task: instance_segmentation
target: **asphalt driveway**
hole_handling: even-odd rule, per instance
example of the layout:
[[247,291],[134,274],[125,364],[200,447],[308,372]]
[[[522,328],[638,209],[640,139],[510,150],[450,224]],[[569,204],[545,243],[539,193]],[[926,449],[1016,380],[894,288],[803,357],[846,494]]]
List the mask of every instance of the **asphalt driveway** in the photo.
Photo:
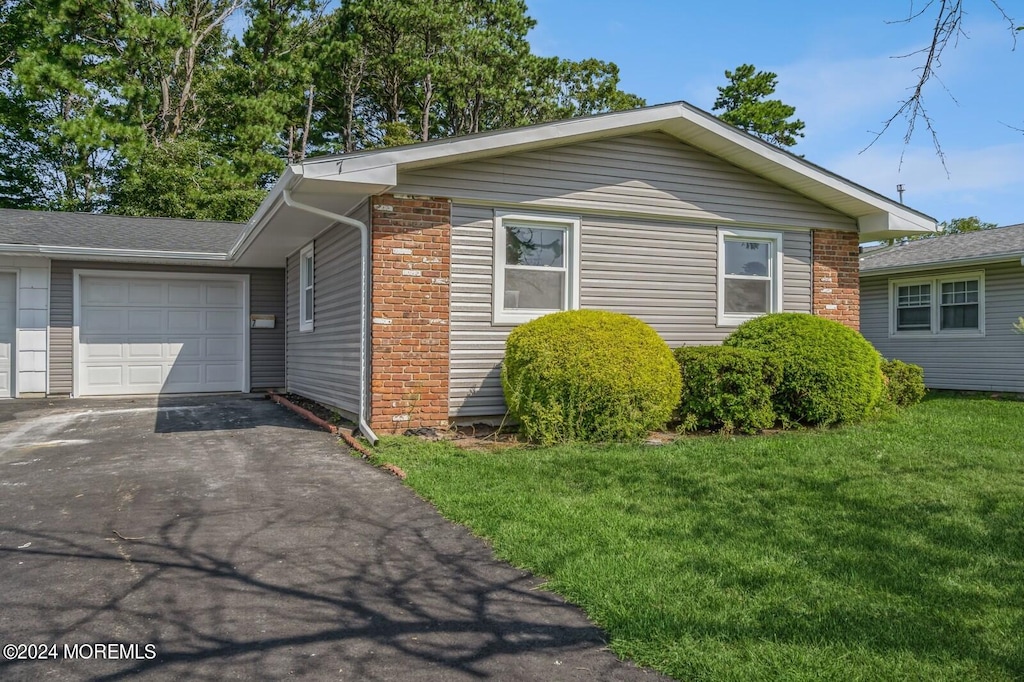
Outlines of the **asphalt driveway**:
[[578,610],[541,589],[533,577],[495,560],[485,544],[442,518],[395,478],[349,455],[335,440],[267,400],[242,397],[84,401],[3,401],[0,410],[0,644],[26,645],[15,653],[47,660],[0,660],[0,679],[118,679],[139,674],[148,679],[278,679],[286,677],[343,680],[575,679],[654,680],[660,676],[619,661],[603,647],[602,635]]

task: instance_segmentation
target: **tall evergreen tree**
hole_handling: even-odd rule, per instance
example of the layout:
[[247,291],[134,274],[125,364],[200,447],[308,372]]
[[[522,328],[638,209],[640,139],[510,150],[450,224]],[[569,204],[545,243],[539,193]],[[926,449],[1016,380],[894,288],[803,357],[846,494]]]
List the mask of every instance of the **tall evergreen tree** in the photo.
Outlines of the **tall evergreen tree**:
[[799,137],[803,137],[804,122],[794,118],[795,108],[777,99],[767,99],[775,92],[777,84],[777,73],[758,71],[752,64],[742,64],[733,71],[726,70],[727,85],[718,87],[718,96],[713,106],[713,111],[721,110],[720,119],[779,147],[787,148],[796,145]]

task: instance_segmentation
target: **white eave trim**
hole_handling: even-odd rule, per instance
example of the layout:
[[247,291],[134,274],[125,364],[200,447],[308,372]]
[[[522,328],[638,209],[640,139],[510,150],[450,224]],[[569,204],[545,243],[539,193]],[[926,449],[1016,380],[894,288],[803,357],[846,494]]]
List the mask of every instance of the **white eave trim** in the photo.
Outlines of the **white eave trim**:
[[288,166],[264,199],[230,250],[227,255],[228,260],[237,260],[252,243],[281,206],[280,198],[283,190],[290,187],[303,173],[302,166]]
[[[848,198],[860,205],[860,210],[840,210],[857,220],[860,233],[880,235],[935,232],[936,224],[934,220],[743,132],[685,103],[673,103],[659,106],[567,120],[484,134],[417,144],[391,150],[372,151],[307,160],[302,167],[306,177],[365,183],[397,181],[397,171],[454,163],[471,159],[568,144],[611,134],[620,135],[659,130],[828,206],[832,206],[837,194]],[[800,179],[818,185],[819,193],[794,188]]]
[[585,138],[611,131],[627,134],[633,131],[658,130],[658,124],[679,118],[682,114],[681,104],[666,105],[593,116],[568,119],[518,128],[410,145],[390,151],[386,150],[365,152],[306,160],[303,164],[307,177],[324,177],[399,166],[410,167],[420,164],[438,165],[457,162],[468,156],[484,156],[494,153],[513,153],[521,147],[570,144],[574,138]]
[[65,256],[88,259],[130,258],[137,259],[174,260],[224,262],[229,261],[229,253],[163,251],[152,250],[57,246],[12,244],[0,244],[0,253],[15,255]]
[[892,212],[881,211],[873,214],[858,217],[858,229],[863,238],[886,238],[890,236],[912,234],[928,234],[937,232],[937,225],[933,222],[929,223],[916,216],[910,219]]

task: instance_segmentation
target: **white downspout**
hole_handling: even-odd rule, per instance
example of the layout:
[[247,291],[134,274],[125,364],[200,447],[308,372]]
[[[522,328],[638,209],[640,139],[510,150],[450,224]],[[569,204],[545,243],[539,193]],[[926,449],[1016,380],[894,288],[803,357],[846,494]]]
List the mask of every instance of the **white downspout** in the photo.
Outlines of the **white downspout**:
[[360,327],[360,365],[358,426],[360,431],[373,445],[379,440],[366,422],[367,402],[367,362],[369,338],[370,292],[369,282],[370,262],[370,238],[368,226],[359,220],[296,201],[292,199],[289,189],[285,187],[282,194],[284,204],[290,207],[326,218],[359,229],[361,245],[361,304]]

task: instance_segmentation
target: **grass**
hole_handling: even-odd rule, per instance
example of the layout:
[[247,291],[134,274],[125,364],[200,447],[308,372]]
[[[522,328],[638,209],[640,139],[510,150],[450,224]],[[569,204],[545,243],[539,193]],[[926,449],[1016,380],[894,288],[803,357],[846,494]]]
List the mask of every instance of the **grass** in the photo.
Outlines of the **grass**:
[[666,446],[570,446],[508,449],[487,454],[413,439],[383,440],[377,458],[404,468],[411,486],[449,517],[491,541],[498,556],[547,578],[549,587],[581,606],[607,633],[614,652],[683,680],[904,680],[1024,679],[1024,402],[937,396],[891,419],[863,426],[760,437],[691,437]]

